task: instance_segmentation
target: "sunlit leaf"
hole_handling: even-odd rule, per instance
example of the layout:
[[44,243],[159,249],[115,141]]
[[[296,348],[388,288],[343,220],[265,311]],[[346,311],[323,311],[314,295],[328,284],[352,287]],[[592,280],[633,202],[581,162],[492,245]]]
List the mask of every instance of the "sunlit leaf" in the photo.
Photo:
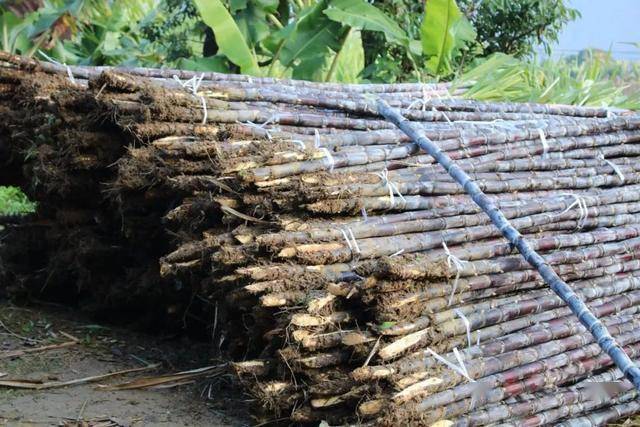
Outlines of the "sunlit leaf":
[[328,7],[324,12],[330,19],[356,29],[381,32],[385,34],[386,39],[390,42],[408,46],[409,39],[405,31],[401,29],[395,21],[379,9],[363,0],[331,0]]
[[257,62],[246,41],[238,27],[229,12],[220,0],[194,0],[197,7],[205,23],[212,28],[216,38],[216,42],[219,48],[219,53],[225,55],[230,61],[239,66],[243,73],[253,74],[257,74],[259,71]]
[[345,40],[340,51],[336,53],[337,59],[335,69],[335,77],[333,81],[348,83],[355,83],[359,82],[359,78],[365,64],[364,50],[363,48],[361,34],[359,30],[352,30],[348,35]]
[[216,56],[189,59],[185,58],[181,58],[177,64],[180,69],[185,69],[195,71],[229,72],[229,65],[225,57],[216,55]]
[[451,73],[451,63],[455,49],[459,48],[465,39],[472,39],[470,25],[463,24],[459,26],[455,25],[464,18],[457,5],[455,0],[426,0],[424,20],[421,29],[421,33],[423,52],[427,59],[426,65],[430,72],[436,75],[446,75]]
[[321,0],[313,6],[304,11],[283,45],[279,59],[286,68],[294,68],[294,78],[308,79],[316,73],[320,64],[325,64],[332,51],[339,50],[343,34],[347,31],[339,23],[329,20],[323,12],[327,5],[327,0]]

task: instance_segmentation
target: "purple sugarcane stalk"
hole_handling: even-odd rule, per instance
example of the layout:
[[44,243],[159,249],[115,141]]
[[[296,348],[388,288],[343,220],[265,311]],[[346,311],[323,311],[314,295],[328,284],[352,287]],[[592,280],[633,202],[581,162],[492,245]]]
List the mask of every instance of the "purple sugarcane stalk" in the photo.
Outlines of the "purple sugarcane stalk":
[[558,275],[548,263],[537,253],[511,224],[491,199],[483,193],[479,186],[434,143],[426,137],[422,129],[413,124],[401,115],[397,110],[393,109],[383,100],[379,99],[377,103],[378,112],[388,120],[394,124],[408,136],[423,150],[433,157],[464,190],[472,199],[488,216],[501,233],[511,244],[515,246],[528,263],[535,268],[549,286],[569,307],[579,320],[592,334],[602,350],[609,355],[621,372],[640,390],[640,369],[629,357],[612,336],[603,324],[576,294]]

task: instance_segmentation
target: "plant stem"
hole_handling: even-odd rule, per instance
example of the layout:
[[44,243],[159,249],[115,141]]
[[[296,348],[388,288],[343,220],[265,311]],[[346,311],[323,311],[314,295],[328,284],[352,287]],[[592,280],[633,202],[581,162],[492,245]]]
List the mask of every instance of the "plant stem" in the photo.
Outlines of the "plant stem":
[[491,219],[506,239],[514,245],[528,262],[536,269],[551,288],[570,308],[584,326],[593,334],[603,351],[609,355],[619,369],[632,381],[636,388],[640,389],[640,369],[629,357],[624,350],[609,333],[607,329],[576,294],[529,244],[509,222],[491,199],[486,196],[474,181],[431,141],[425,137],[423,131],[405,119],[396,111],[392,109],[381,99],[378,103],[378,111],[404,132],[422,149],[431,155],[464,189]]

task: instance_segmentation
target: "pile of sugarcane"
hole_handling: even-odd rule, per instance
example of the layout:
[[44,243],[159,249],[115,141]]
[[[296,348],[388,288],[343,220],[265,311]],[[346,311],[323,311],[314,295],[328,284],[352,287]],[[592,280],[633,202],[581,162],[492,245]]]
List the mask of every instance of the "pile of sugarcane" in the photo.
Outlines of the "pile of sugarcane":
[[[297,423],[369,423],[375,425],[490,425],[600,425],[640,412],[636,391],[572,313],[449,175],[403,133],[377,113],[376,99],[384,99],[414,123],[471,176],[534,247],[603,322],[633,360],[640,358],[640,117],[631,112],[571,106],[477,102],[456,97],[463,91],[444,85],[338,85],[162,70],[133,69],[122,72],[42,64],[37,68],[78,92],[77,101],[67,106],[85,119],[80,129],[105,132],[117,158],[95,168],[105,175],[79,181],[100,188],[82,199],[105,218],[99,226],[113,234],[97,234],[101,242],[116,242],[131,264],[147,270],[167,310],[178,310],[181,318],[198,318],[205,326],[216,350],[234,359],[233,369],[267,418],[285,418]],[[112,281],[118,276],[134,291],[140,276],[121,268],[108,272]],[[23,146],[7,125],[1,134],[10,148]],[[70,195],[58,195],[59,207],[77,204]],[[50,168],[64,153],[39,160]],[[42,151],[52,144],[25,137]],[[36,168],[27,168],[26,179],[33,180]],[[69,72],[77,82],[63,81]]]

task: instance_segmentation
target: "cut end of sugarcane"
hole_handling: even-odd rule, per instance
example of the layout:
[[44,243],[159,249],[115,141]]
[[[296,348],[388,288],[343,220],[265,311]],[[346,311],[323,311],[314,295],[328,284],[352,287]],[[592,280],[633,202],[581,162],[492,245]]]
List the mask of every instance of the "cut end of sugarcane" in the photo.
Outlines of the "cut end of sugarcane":
[[358,406],[358,413],[362,416],[366,417],[370,417],[378,414],[382,411],[385,406],[385,401],[381,399],[373,400],[362,403]]
[[424,329],[405,336],[382,348],[378,354],[383,360],[388,360],[398,356],[403,353],[409,350],[414,346],[427,338],[429,333],[429,329]]
[[277,256],[281,258],[291,258],[296,256],[297,252],[296,248],[294,247],[288,247],[283,249],[279,252]]
[[399,403],[404,403],[415,398],[422,397],[438,390],[438,389],[444,382],[442,378],[436,377],[432,377],[409,386],[400,392],[396,393],[393,397],[394,402]]
[[248,375],[260,377],[265,375],[269,372],[269,367],[268,362],[261,360],[251,360],[253,361],[236,362],[231,365],[235,371],[238,376]]
[[365,366],[357,368],[352,371],[351,376],[354,380],[360,382],[364,382],[373,379],[379,379],[386,378],[394,374],[395,370],[391,367],[379,366]]

